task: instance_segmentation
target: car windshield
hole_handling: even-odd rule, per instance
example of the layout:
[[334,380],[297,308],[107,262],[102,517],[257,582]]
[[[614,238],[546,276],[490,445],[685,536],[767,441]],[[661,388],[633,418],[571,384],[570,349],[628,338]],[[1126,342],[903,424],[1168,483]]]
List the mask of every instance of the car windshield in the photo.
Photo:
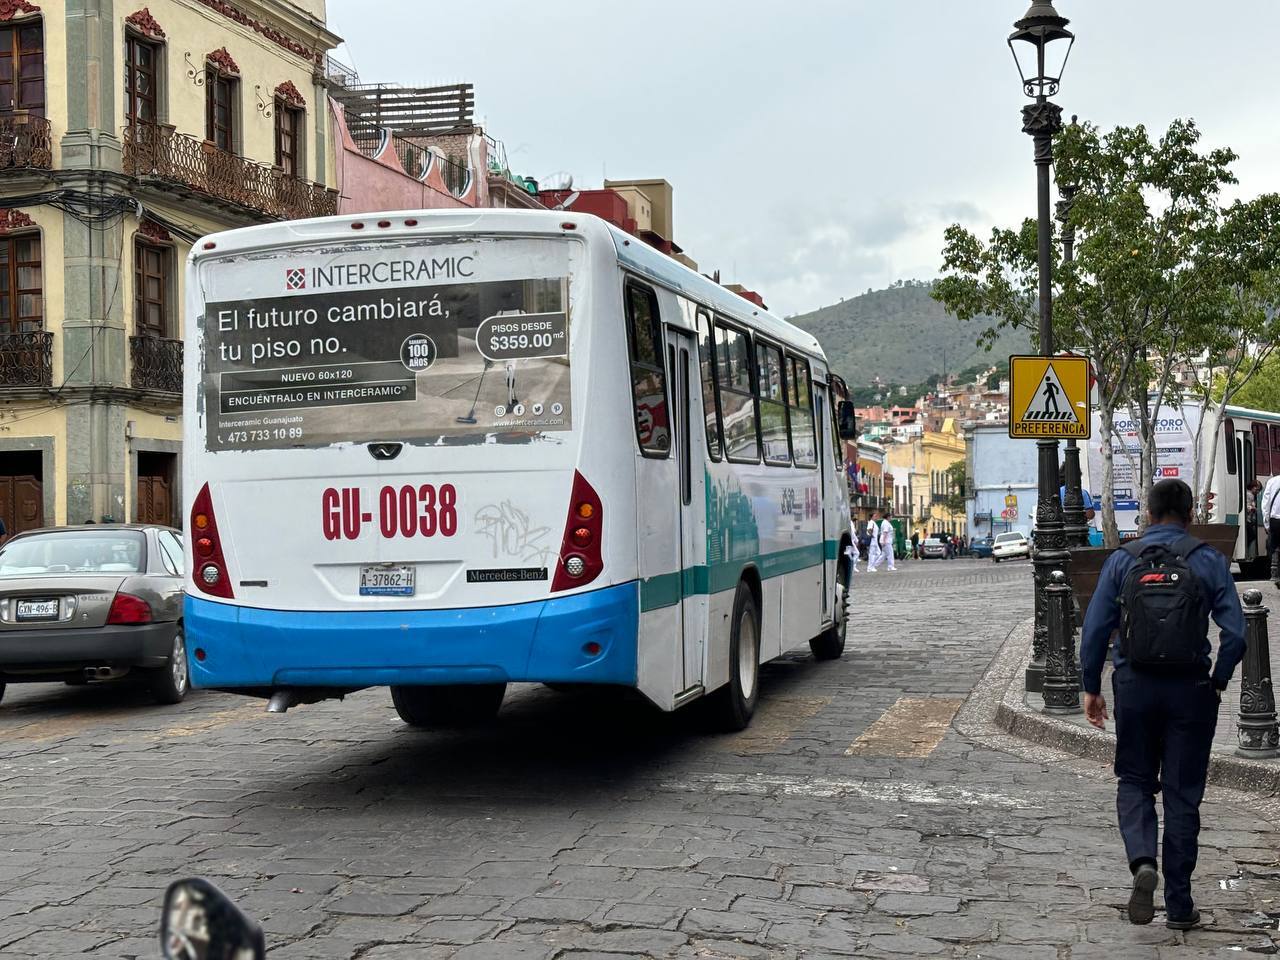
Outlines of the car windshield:
[[67,531],[25,536],[11,541],[0,550],[0,577],[24,577],[90,573],[138,573],[141,568],[144,538],[140,531]]

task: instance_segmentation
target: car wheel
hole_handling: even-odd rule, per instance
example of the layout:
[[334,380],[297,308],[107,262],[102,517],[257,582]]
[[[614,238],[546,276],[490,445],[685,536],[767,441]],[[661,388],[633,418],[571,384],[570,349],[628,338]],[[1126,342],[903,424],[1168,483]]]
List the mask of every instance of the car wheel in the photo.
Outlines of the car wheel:
[[816,660],[831,660],[839,658],[845,650],[849,610],[849,582],[850,572],[847,562],[843,560],[838,564],[833,626],[810,640],[810,648]]
[[992,559],[994,563],[998,563],[1000,562],[1000,558],[996,556],[993,555]]
[[734,602],[729,654],[730,670],[729,683],[715,692],[712,697],[715,718],[718,726],[727,731],[740,731],[749,725],[758,697],[760,622],[753,593],[746,582],[740,580]]
[[184,699],[190,688],[189,664],[187,658],[183,629],[180,624],[175,631],[172,649],[166,666],[153,670],[150,677],[150,687],[153,698],[159,703],[170,705],[179,703]]
[[497,715],[505,695],[506,683],[426,686],[391,686],[393,704],[400,719],[410,726],[423,729],[457,728],[475,726],[491,721]]
[[0,700],[3,700],[4,692],[5,694],[6,685],[0,682]]

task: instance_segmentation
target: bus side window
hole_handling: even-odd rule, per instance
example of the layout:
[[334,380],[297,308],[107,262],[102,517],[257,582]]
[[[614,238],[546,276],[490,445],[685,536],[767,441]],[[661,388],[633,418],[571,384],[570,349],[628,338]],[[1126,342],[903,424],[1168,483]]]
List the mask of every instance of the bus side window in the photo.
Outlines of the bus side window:
[[1280,425],[1273,425],[1270,427],[1271,447],[1271,470],[1268,476],[1273,476],[1280,472]]
[[789,444],[785,377],[782,353],[779,347],[757,340],[758,385],[761,427],[765,463],[783,466],[791,464],[791,456]]
[[637,437],[641,451],[646,457],[667,458],[670,446],[670,434],[661,331],[657,299],[654,290],[629,282],[626,287],[626,305],[631,375]]
[[1254,469],[1255,477],[1260,479],[1270,477],[1272,474],[1270,433],[1267,425],[1254,423],[1253,427],[1254,447]]
[[1235,445],[1235,437],[1234,422],[1228,417],[1223,420],[1223,431],[1225,451],[1225,467],[1227,475],[1237,475],[1237,453]]
[[751,346],[745,332],[715,322],[715,353],[718,396],[723,423],[726,456],[731,461],[747,463],[759,463],[760,455],[756,408],[753,386]]
[[711,336],[709,316],[703,311],[698,309],[696,321],[699,346],[699,354],[705,425],[705,433],[707,440],[708,454],[711,460],[718,462],[722,459],[722,442],[719,412],[719,401],[715,384],[713,361],[713,347]]
[[792,448],[796,466],[817,467],[817,456],[810,366],[808,360],[788,356],[789,378],[788,403],[790,407],[790,417]]

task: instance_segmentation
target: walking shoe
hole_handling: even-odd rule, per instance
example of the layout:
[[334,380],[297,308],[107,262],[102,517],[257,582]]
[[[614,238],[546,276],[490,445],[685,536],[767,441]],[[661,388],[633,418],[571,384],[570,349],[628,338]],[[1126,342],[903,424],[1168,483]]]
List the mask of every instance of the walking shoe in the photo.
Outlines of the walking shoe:
[[1182,919],[1176,919],[1171,916],[1166,919],[1166,927],[1170,929],[1184,931],[1193,929],[1199,926],[1201,922],[1201,916],[1198,909],[1193,908],[1190,914],[1186,917]]
[[1132,890],[1128,905],[1128,918],[1131,923],[1137,925],[1149,924],[1154,916],[1153,895],[1157,885],[1158,877],[1155,866],[1149,863],[1142,863],[1134,873]]

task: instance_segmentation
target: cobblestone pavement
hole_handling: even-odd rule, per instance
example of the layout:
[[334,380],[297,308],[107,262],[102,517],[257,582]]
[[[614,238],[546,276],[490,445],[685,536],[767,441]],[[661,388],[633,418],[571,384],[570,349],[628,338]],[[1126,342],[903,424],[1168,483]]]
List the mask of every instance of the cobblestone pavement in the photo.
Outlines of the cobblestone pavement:
[[1030,613],[1028,566],[955,561],[917,564],[857,579],[852,642],[842,661],[820,664],[798,653],[767,669],[757,722],[741,735],[712,735],[696,713],[663,716],[617,694],[567,695],[532,686],[515,690],[493,728],[448,736],[408,731],[396,719],[384,690],[268,717],[259,702],[199,693],[180,708],[152,708],[140,691],[122,688],[13,687],[0,712],[0,951],[3,958],[158,957],[154,932],[164,885],[183,874],[208,875],[265,924],[274,959],[744,957],[927,956],[1073,960],[1237,956],[1241,950],[1271,951],[1280,895],[1277,831],[1266,809],[1222,794],[1208,802],[1198,897],[1213,923],[1188,935],[1123,922],[1126,874],[1113,821],[1113,787],[1099,766],[1013,743],[986,724],[982,700],[965,703],[1011,626]]

